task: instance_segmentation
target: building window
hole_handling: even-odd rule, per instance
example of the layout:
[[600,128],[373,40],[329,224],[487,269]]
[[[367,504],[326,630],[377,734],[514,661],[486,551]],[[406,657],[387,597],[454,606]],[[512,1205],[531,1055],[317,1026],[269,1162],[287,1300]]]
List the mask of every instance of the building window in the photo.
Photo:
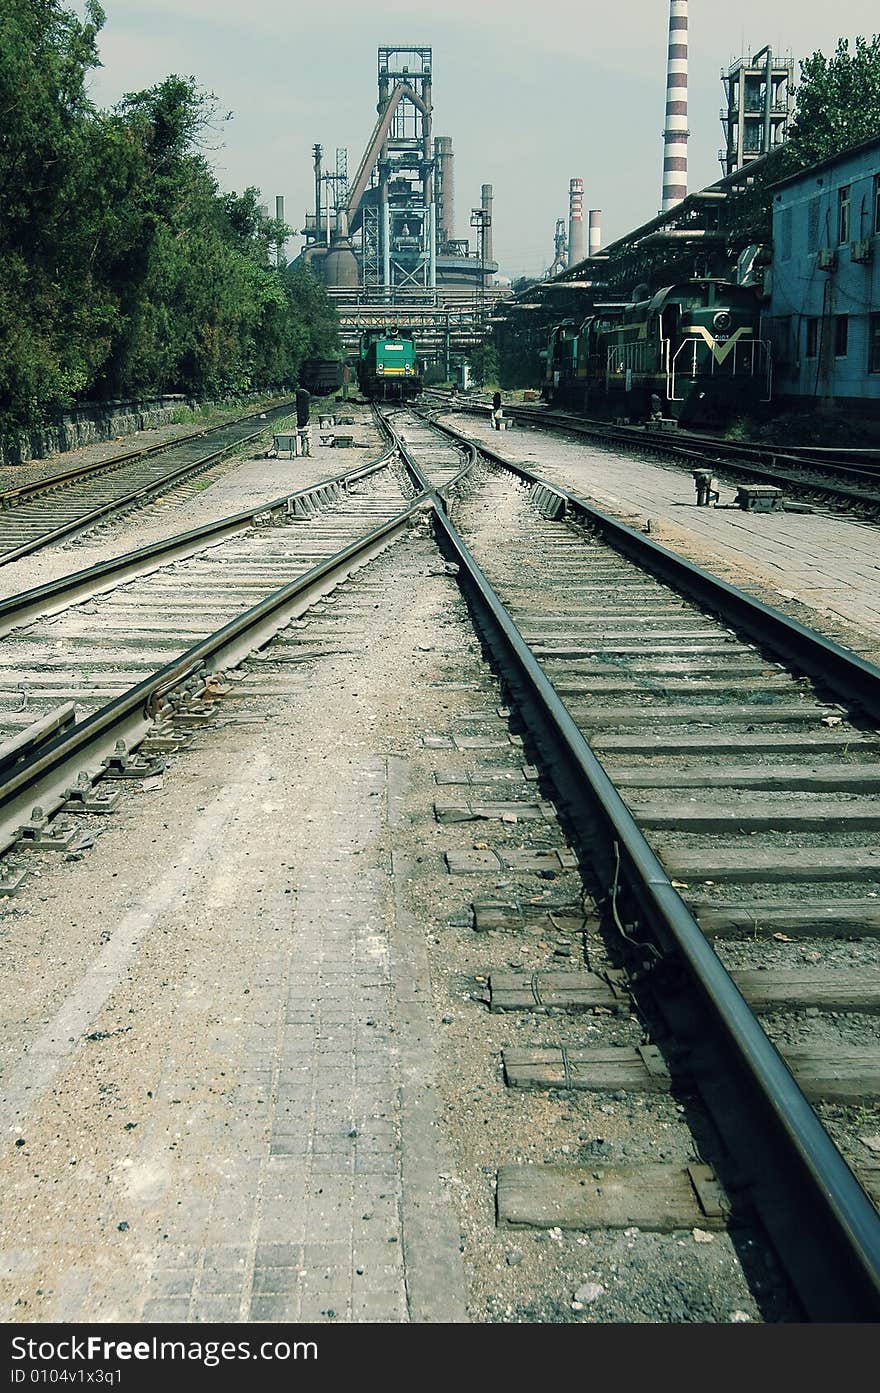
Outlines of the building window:
[[880,234],[880,174],[874,175],[874,207],[873,230],[874,234]]
[[820,220],[821,198],[817,197],[811,200],[808,206],[808,227],[807,231],[809,251],[817,251],[819,247],[819,226]]
[[780,260],[790,260],[792,253],[792,208],[788,207],[782,210],[780,221]]
[[848,350],[848,316],[835,316],[834,321],[834,349],[835,357],[846,357]]
[[880,314],[874,313],[869,320],[869,339],[868,372],[873,373],[880,373]]
[[850,231],[850,189],[848,185],[838,191],[838,243],[842,245],[849,241]]
[[776,366],[781,367],[790,365],[794,358],[792,331],[792,320],[791,316],[776,317],[773,326],[773,355]]
[[805,356],[808,358],[816,358],[818,349],[818,318],[808,318],[806,321],[806,333]]

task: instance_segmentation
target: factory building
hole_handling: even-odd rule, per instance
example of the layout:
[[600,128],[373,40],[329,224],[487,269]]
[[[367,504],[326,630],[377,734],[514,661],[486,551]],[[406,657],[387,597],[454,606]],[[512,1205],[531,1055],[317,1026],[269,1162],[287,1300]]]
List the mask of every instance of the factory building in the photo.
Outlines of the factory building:
[[454,148],[451,137],[433,135],[433,60],[430,46],[383,46],[378,49],[378,117],[357,169],[349,180],[347,151],[338,149],[335,172],[323,170],[323,147],[315,145],[315,205],[301,230],[306,242],[298,260],[324,282],[339,312],[344,344],[354,346],[362,327],[394,318],[420,328],[420,347],[430,358],[442,350],[471,348],[483,343],[485,324],[501,291],[494,284],[492,184],[481,185],[479,206],[472,208],[469,229],[475,229],[473,248],[468,237],[457,237]]
[[554,260],[546,278],[509,300],[495,322],[502,363],[535,376],[550,329],[576,328],[590,315],[610,310],[684,280],[708,278],[752,289],[761,308],[761,343],[772,347],[772,398],[776,407],[841,408],[880,425],[880,134],[809,168],[779,180],[779,150],[786,140],[793,111],[792,64],[766,47],[722,73],[729,103],[722,114],[728,145],[719,153],[726,172],[715,184],[687,193],[687,124],[688,8],[686,0],[670,0],[662,212],[655,218],[600,249],[601,237],[590,230],[588,255],[583,254],[582,181],[572,179],[570,233],[566,250],[563,224],[558,221]]
[[706,188],[688,192],[688,144],[689,6],[686,0],[669,0],[668,40],[666,49],[665,122],[663,133],[662,207],[657,216],[609,244],[603,243],[599,210],[589,211],[587,252],[583,248],[583,184],[572,178],[569,227],[574,230],[574,249],[559,220],[551,265],[540,282],[502,306],[496,329],[498,344],[516,358],[519,342],[535,342],[554,325],[568,318],[579,324],[589,312],[622,302],[646,286],[652,291],[690,278],[711,277],[753,287],[763,297],[765,276],[772,256],[769,217],[756,216],[753,193],[787,133],[793,102],[791,59],[780,60],[767,46],[722,72],[729,104],[722,113],[728,144],[719,155],[728,172]]
[[880,135],[779,182],[773,192],[773,257],[769,312],[775,360],[774,395],[793,404],[835,406],[876,414],[880,400]]

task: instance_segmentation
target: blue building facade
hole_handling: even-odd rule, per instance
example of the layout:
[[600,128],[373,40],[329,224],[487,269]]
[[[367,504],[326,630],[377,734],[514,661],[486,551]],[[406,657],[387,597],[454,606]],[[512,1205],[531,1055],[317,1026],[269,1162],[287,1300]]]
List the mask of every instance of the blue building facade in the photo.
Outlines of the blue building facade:
[[773,258],[769,313],[774,356],[774,396],[778,403],[841,407],[880,418],[880,135],[779,182],[773,192]]

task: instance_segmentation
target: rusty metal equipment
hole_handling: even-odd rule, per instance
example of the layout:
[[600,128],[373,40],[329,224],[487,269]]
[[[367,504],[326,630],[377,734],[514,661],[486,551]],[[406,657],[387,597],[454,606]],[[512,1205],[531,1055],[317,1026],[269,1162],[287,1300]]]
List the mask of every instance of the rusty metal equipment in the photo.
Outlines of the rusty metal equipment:
[[712,487],[713,479],[711,470],[705,469],[694,469],[692,473],[695,486],[697,506],[702,507],[710,506],[714,502],[718,502],[720,492]]
[[743,510],[760,512],[783,511],[785,506],[782,488],[770,485],[764,485],[746,484],[737,486],[736,504]]
[[725,136],[725,148],[719,151],[719,158],[727,176],[776,149],[785,141],[794,110],[794,65],[790,55],[782,57],[774,54],[770,46],[765,46],[751,58],[743,56],[720,75],[726,91],[727,107],[720,114]]

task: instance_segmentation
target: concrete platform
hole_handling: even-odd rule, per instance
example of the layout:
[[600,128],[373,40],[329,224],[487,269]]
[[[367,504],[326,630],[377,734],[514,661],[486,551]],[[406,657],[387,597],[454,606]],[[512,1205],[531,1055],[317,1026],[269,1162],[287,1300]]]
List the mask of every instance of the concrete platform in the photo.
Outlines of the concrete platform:
[[738,585],[787,610],[793,600],[813,613],[796,616],[876,661],[880,660],[880,527],[824,514],[764,513],[745,512],[734,505],[737,483],[715,481],[722,507],[697,508],[690,470],[681,466],[642,460],[616,447],[569,440],[554,433],[523,428],[510,436],[499,435],[488,421],[454,413],[441,419],[474,438],[490,444],[498,453],[580,493],[606,511],[640,529],[650,520],[652,537]]

